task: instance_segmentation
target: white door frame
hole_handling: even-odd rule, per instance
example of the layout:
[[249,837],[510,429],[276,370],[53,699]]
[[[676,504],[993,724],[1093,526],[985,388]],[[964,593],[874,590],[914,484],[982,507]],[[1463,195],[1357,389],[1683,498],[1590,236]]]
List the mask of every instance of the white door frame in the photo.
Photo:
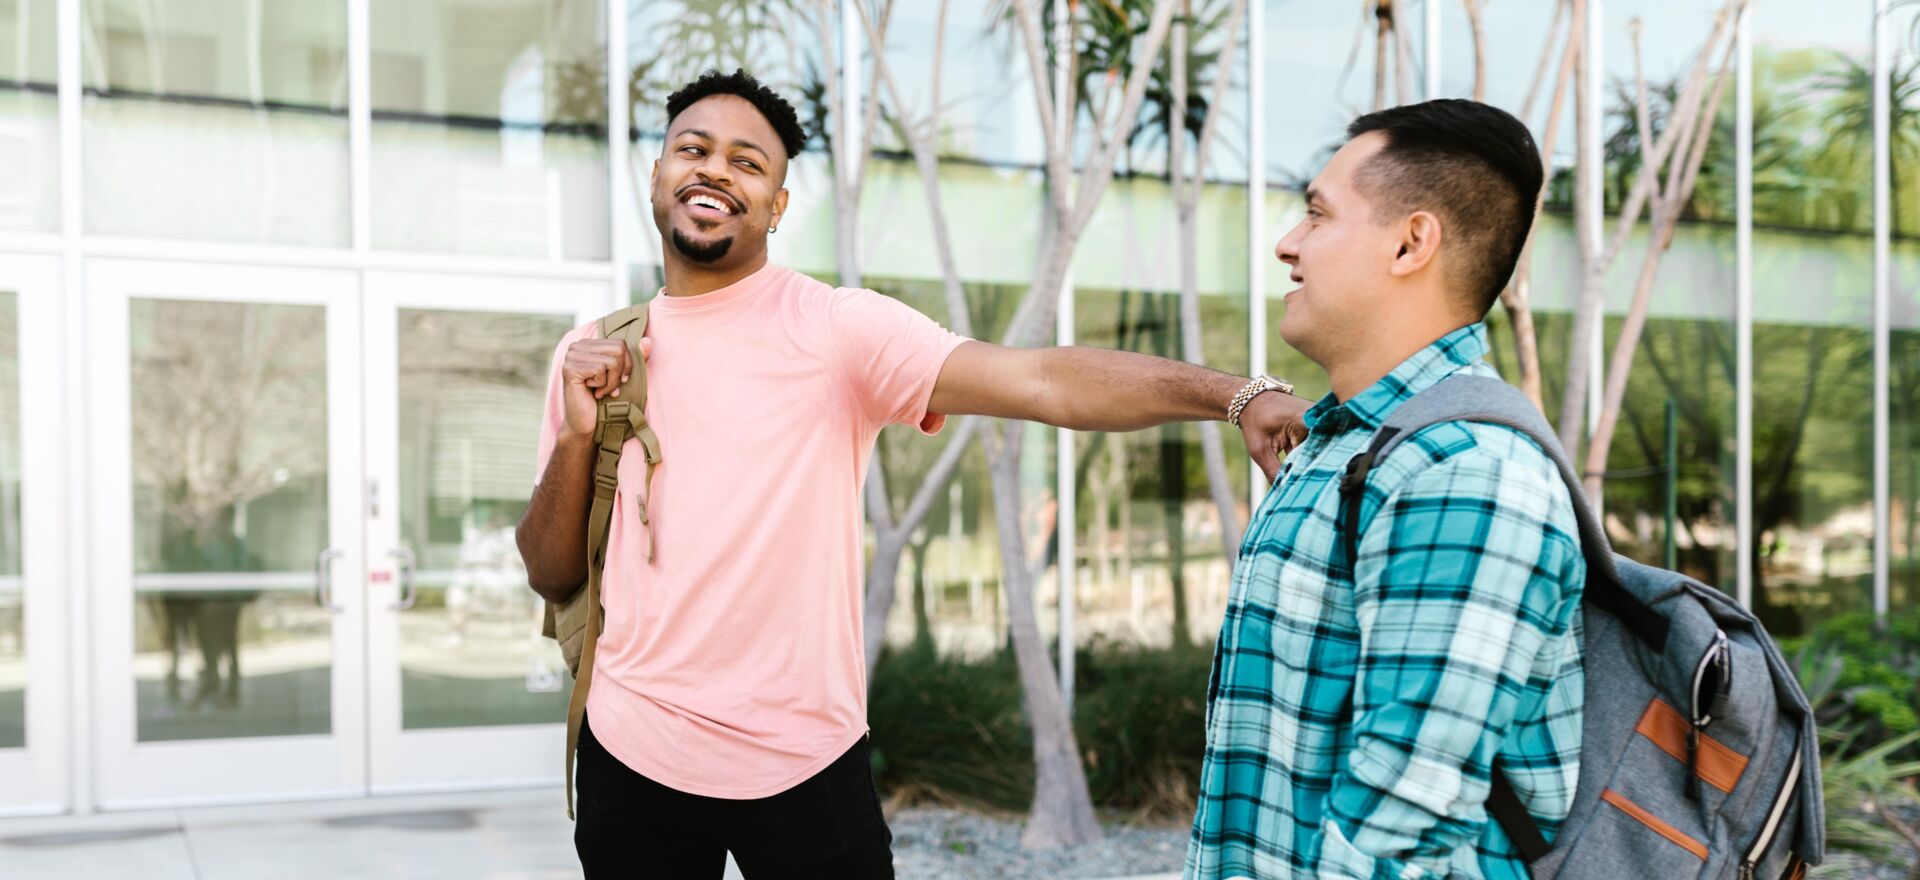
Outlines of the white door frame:
[[0,778],[9,782],[0,788],[0,815],[63,813],[71,803],[68,781],[73,754],[67,715],[72,684],[65,660],[67,626],[64,527],[67,515],[64,483],[67,450],[76,438],[68,432],[67,408],[61,399],[62,315],[60,259],[56,256],[0,256],[0,288],[16,293],[21,417],[22,510],[21,531],[23,558],[24,633],[27,671],[25,748],[0,749]]
[[[92,577],[95,657],[93,694],[97,803],[109,808],[296,799],[364,794],[366,777],[365,646],[361,497],[360,319],[356,272],[268,268],[142,260],[90,260],[85,266],[90,374],[84,386],[92,391]],[[138,743],[133,671],[132,504],[130,402],[129,301],[135,298],[317,305],[326,307],[329,543],[342,554],[331,566],[331,600],[337,607],[332,628],[331,734]]]
[[[400,619],[405,612],[394,607],[402,592],[403,576],[393,550],[404,547],[400,535],[397,318],[400,308],[568,315],[576,325],[597,317],[608,303],[608,282],[369,270],[364,279],[366,442],[368,479],[376,483],[385,502],[366,512],[369,715],[369,788],[376,794],[559,784],[563,777],[563,722],[405,731],[402,726]],[[526,462],[530,477],[537,462]]]

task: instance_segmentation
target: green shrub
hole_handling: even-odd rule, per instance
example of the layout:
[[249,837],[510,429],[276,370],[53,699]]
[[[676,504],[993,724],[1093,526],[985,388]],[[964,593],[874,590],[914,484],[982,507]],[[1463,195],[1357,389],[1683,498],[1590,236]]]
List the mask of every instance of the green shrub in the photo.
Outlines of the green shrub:
[[940,658],[928,650],[886,654],[879,663],[869,691],[868,716],[873,735],[875,780],[887,794],[909,800],[1019,810],[1030,804],[1033,792],[1032,740],[1021,706],[1021,692],[1014,662],[1005,655],[980,664]]
[[[1016,665],[1008,654],[977,662],[935,657],[930,651],[911,650],[882,657],[869,694],[869,722],[874,732],[876,780],[890,797],[991,809],[1024,810],[1031,804],[1033,777],[1031,733],[1023,711]],[[1170,650],[1097,645],[1078,652],[1076,663],[1075,726],[1095,804],[1162,818],[1190,818],[1205,744],[1204,701],[1211,654],[1205,647]]]
[[1211,646],[1165,649],[1096,646],[1079,654],[1076,669],[1075,729],[1085,759],[1091,793],[1097,804],[1169,818],[1191,818],[1205,746],[1205,697],[1211,659]]
[[[1821,727],[1837,734],[1826,740],[1830,749],[1850,754],[1907,736],[1920,728],[1920,609],[1912,609],[1890,618],[1883,626],[1868,612],[1844,614],[1822,623],[1806,636],[1781,640],[1782,652],[1794,666]],[[1908,739],[1899,751],[1911,757],[1920,752]]]

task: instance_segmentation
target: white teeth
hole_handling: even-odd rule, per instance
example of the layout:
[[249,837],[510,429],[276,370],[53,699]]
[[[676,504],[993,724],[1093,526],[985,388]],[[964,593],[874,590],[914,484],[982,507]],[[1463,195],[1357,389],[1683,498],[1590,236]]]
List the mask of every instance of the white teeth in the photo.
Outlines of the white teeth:
[[732,213],[730,207],[718,200],[710,196],[702,195],[696,195],[688,199],[688,204],[709,207],[730,214]]

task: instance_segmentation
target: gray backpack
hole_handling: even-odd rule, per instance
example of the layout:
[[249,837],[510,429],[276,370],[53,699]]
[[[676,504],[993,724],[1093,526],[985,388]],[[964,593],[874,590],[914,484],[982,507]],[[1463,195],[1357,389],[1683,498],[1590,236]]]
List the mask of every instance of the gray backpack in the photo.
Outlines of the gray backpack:
[[1460,421],[1502,424],[1532,438],[1557,464],[1574,501],[1588,571],[1583,596],[1585,703],[1579,781],[1570,813],[1551,846],[1496,764],[1487,809],[1509,835],[1538,880],[1753,880],[1797,880],[1824,856],[1824,825],[1818,748],[1812,714],[1796,677],[1756,618],[1724,593],[1679,574],[1642,565],[1613,553],[1601,525],[1585,502],[1580,481],[1545,420],[1522,393],[1496,378],[1457,376],[1440,382],[1395,409],[1365,452],[1351,459],[1341,485],[1340,530],[1349,564],[1362,531],[1360,499],[1369,469],[1418,431],[1434,424]]

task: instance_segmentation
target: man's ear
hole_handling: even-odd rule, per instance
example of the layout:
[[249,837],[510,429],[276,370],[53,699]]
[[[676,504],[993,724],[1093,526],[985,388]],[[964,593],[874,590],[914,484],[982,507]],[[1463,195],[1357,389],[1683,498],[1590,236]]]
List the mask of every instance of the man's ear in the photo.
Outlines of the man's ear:
[[1408,276],[1428,267],[1437,258],[1444,234],[1439,218],[1431,212],[1415,211],[1403,223],[1395,257],[1390,267],[1390,273],[1398,278]]
[[776,229],[779,225],[787,206],[789,193],[787,189],[782,188],[775,195],[773,201],[771,221],[770,225]]
[[655,159],[652,163],[650,173],[650,185],[657,183],[657,179],[659,171],[660,163],[659,159]]

